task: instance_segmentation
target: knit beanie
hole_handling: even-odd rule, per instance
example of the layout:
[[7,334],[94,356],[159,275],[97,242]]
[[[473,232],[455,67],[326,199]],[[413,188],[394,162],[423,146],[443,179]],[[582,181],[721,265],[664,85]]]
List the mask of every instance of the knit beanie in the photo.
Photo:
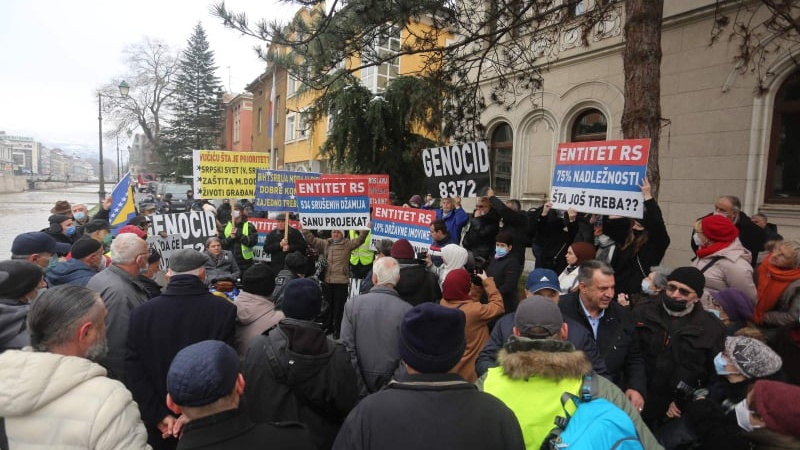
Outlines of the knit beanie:
[[705,278],[702,272],[695,267],[687,266],[685,267],[680,267],[673,270],[674,271],[667,276],[667,281],[676,281],[685,284],[695,291],[698,297],[702,297],[705,284]]
[[449,271],[445,278],[442,288],[442,297],[447,300],[469,300],[470,298],[469,294],[471,286],[471,281],[469,272],[462,268]]
[[765,422],[766,428],[779,433],[791,435],[800,438],[800,427],[796,426],[800,423],[800,386],[791,385],[786,383],[766,380],[757,380],[754,386],[753,393],[754,404],[749,405],[751,409],[757,412]]
[[422,303],[409,310],[405,315],[401,324],[398,345],[399,353],[403,361],[412,368],[422,373],[446,373],[458,363],[463,355],[466,346],[465,331],[466,318],[464,313],[456,308],[448,308],[432,303]]
[[570,245],[570,247],[577,258],[576,266],[580,266],[583,262],[594,259],[596,255],[596,251],[594,245],[587,242],[575,242]]
[[147,232],[141,229],[137,226],[131,225],[126,225],[120,228],[117,235],[126,233],[130,233],[134,234],[143,239],[147,238]]
[[409,198],[408,204],[414,207],[420,207],[422,203],[422,199],[420,195],[416,194]]
[[320,288],[313,280],[306,278],[297,278],[289,281],[283,291],[283,301],[281,307],[286,317],[301,320],[313,320],[320,313],[322,301],[322,293]]
[[54,214],[50,216],[49,215],[48,221],[52,224],[59,224],[67,220],[71,219],[71,217],[67,215],[59,214]]
[[725,341],[725,353],[732,361],[737,370],[748,378],[762,378],[776,373],[782,366],[782,358],[768,346],[762,342],[749,337],[737,336],[727,337]]
[[242,276],[242,289],[247,292],[265,297],[269,297],[275,288],[275,275],[271,268],[265,264],[255,264],[246,270]]
[[36,289],[44,276],[41,267],[31,262],[20,260],[8,260],[4,261],[0,261],[0,273],[5,272],[8,276],[1,282],[0,283],[0,298],[11,299],[19,299],[26,294]]
[[84,237],[76,241],[72,246],[70,251],[73,259],[82,259],[94,253],[102,247],[102,243],[92,238],[88,237]]
[[396,259],[414,259],[416,256],[412,246],[408,240],[400,238],[393,244],[390,252],[390,256]]
[[719,215],[711,215],[703,218],[701,222],[701,229],[703,234],[709,239],[715,242],[731,242],[739,236],[739,231],[733,223],[727,217]]

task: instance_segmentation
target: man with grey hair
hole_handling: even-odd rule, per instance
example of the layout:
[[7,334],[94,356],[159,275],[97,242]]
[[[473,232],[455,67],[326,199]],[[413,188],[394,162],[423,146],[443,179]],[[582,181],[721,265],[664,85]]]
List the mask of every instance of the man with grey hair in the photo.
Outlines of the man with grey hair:
[[169,282],[163,293],[131,311],[125,367],[128,374],[126,383],[138,404],[149,435],[148,442],[155,448],[175,449],[180,428],[176,424],[177,419],[167,407],[164,400],[167,394],[166,377],[171,361],[180,350],[192,344],[209,339],[234,344],[236,307],[226,299],[211,294],[205,284],[207,255],[193,249],[180,249],[171,254],[167,275]]
[[412,305],[402,299],[395,288],[400,279],[400,266],[397,260],[391,257],[382,257],[374,261],[372,280],[374,285],[368,293],[356,297],[347,302],[342,323],[341,339],[349,353],[354,367],[362,376],[367,389],[371,393],[379,390],[392,379],[399,366],[400,357],[397,345],[400,326],[406,313],[412,309]]
[[560,296],[558,305],[564,316],[574,320],[588,330],[595,340],[601,355],[604,359],[611,380],[622,388],[630,401],[640,411],[644,408],[647,382],[643,355],[636,337],[634,323],[629,311],[614,300],[615,284],[614,270],[606,263],[598,260],[589,260],[580,265],[578,279],[578,291]]
[[107,378],[105,369],[93,362],[106,351],[105,305],[97,293],[85,287],[68,285],[48,289],[32,306],[27,320],[33,346],[22,350],[11,350],[0,355],[0,415],[5,421],[5,435],[11,448],[147,449],[145,430],[130,392],[118,381]]
[[138,278],[141,272],[147,270],[149,253],[146,242],[134,234],[124,232],[114,239],[111,246],[111,265],[91,278],[86,286],[98,292],[105,303],[108,314],[106,318],[109,351],[105,358],[99,361],[109,372],[109,377],[125,381],[125,373],[124,362],[130,315],[134,308],[145,303],[149,297],[145,286]]

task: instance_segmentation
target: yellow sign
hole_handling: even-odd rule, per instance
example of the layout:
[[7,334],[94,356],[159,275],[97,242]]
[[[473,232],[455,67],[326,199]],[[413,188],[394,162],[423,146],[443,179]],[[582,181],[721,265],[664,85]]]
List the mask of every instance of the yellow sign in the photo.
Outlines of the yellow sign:
[[236,152],[217,150],[194,150],[193,155],[193,169],[194,183],[197,193],[196,198],[211,199],[236,198],[246,198],[251,199],[255,197],[256,170],[269,168],[269,153],[253,152]]

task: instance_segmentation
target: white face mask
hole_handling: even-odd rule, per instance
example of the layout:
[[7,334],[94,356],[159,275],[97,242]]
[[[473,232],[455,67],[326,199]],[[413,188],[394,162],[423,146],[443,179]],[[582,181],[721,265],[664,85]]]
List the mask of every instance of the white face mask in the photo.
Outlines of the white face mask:
[[735,412],[738,424],[744,431],[751,432],[756,429],[762,427],[759,425],[754,425],[751,420],[752,413],[748,407],[746,399],[745,399],[735,405]]
[[240,217],[240,212],[238,210],[234,210],[232,213],[232,217],[235,219]]
[[697,247],[703,247],[704,244],[702,240],[698,234],[696,232],[692,237],[693,241]]

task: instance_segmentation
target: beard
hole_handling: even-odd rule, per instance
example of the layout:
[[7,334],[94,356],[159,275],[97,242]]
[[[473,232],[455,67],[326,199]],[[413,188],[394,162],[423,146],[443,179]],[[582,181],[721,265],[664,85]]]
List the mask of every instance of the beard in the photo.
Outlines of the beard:
[[101,359],[107,354],[108,350],[108,345],[105,336],[100,342],[96,342],[87,349],[86,353],[85,358],[91,361],[96,362]]

